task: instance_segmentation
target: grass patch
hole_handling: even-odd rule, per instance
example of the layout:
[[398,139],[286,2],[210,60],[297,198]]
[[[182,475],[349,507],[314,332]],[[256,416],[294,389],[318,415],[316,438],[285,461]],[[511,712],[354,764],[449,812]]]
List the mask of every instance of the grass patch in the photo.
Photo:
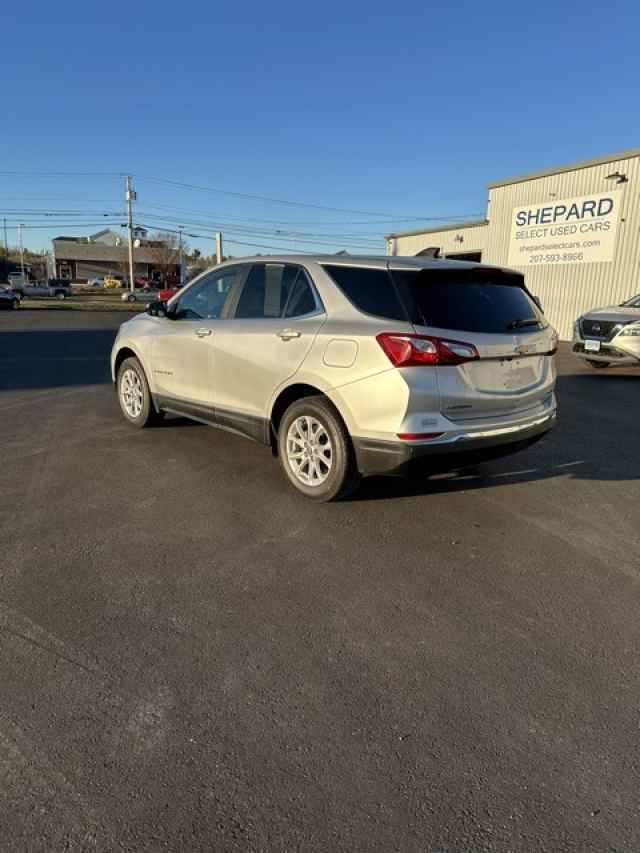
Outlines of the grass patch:
[[121,300],[122,290],[107,290],[95,288],[88,288],[81,290],[75,291],[73,295],[63,300],[47,297],[22,299],[21,308],[28,309],[67,311],[108,311],[145,312],[148,303],[129,303]]

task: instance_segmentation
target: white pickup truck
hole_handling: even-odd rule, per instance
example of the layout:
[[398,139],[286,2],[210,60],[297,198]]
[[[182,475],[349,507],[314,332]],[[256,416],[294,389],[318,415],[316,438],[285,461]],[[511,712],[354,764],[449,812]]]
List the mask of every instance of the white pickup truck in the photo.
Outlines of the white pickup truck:
[[34,297],[48,297],[60,299],[64,299],[72,295],[71,285],[68,281],[60,279],[50,279],[42,281],[24,281],[20,274],[9,274],[8,278],[11,287],[15,293],[19,294],[21,298]]

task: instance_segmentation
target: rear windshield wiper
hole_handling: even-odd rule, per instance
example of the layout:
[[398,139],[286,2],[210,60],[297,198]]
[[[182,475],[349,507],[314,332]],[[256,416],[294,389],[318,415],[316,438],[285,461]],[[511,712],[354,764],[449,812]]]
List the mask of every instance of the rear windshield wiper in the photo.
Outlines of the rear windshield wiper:
[[532,326],[537,326],[541,323],[538,319],[534,318],[529,318],[527,319],[517,319],[510,322],[507,326],[507,330],[517,329]]

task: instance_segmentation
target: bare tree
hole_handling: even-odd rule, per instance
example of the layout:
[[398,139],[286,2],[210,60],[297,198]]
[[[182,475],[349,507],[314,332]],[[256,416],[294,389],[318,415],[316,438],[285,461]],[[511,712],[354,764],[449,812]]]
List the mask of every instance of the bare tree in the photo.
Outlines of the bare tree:
[[[179,238],[177,234],[166,232],[158,232],[148,243],[148,248],[150,249],[154,267],[159,270],[165,282],[179,277],[178,267],[180,262],[180,249]],[[183,256],[185,259],[189,252],[188,244],[183,240],[182,245]]]
[[[46,251],[35,252],[28,249],[24,249],[24,262],[28,277],[32,279],[43,279],[47,277],[47,264]],[[7,260],[16,266],[20,264],[21,260],[21,254],[18,246],[13,247],[9,246],[8,249]]]

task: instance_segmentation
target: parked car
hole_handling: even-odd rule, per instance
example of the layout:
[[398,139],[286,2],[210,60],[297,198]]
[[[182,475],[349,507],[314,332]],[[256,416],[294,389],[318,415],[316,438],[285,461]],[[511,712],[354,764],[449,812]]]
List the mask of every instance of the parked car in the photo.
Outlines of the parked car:
[[10,288],[0,287],[0,309],[8,309],[15,310],[20,307],[20,296]]
[[121,326],[112,350],[111,367],[123,416],[131,425],[144,428],[169,411],[252,438],[275,448],[288,481],[307,497],[323,501],[342,497],[354,489],[362,475],[400,473],[417,460],[440,465],[448,455],[450,467],[504,455],[534,443],[553,426],[556,414],[554,358],[558,338],[528,291],[521,273],[470,263],[423,258],[318,256],[259,258],[222,264],[196,279],[168,302],[153,302],[145,312]]
[[20,272],[12,272],[7,275],[7,280],[11,288],[19,287],[24,284],[28,283],[28,278]]
[[128,290],[121,295],[121,300],[132,303],[137,302],[143,302],[150,303],[159,298],[159,291],[145,290],[139,289],[132,292]]
[[23,297],[54,297],[58,299],[64,299],[72,295],[72,289],[70,284],[67,280],[59,279],[49,279],[44,281],[30,282],[14,285],[13,289]]
[[97,277],[88,280],[88,285],[94,287],[104,287],[105,277],[101,276]]
[[0,291],[6,292],[10,293],[20,300],[22,299],[22,295],[18,292],[13,289],[12,285],[5,283],[0,283]]
[[121,277],[109,275],[104,277],[103,285],[105,289],[117,289],[123,287],[123,281]]
[[640,366],[640,294],[617,306],[595,309],[579,317],[574,324],[573,353],[595,368],[603,369],[612,366]]
[[179,286],[175,286],[162,289],[159,292],[159,299],[166,301],[170,300],[174,296],[178,293],[182,286],[178,285]]

